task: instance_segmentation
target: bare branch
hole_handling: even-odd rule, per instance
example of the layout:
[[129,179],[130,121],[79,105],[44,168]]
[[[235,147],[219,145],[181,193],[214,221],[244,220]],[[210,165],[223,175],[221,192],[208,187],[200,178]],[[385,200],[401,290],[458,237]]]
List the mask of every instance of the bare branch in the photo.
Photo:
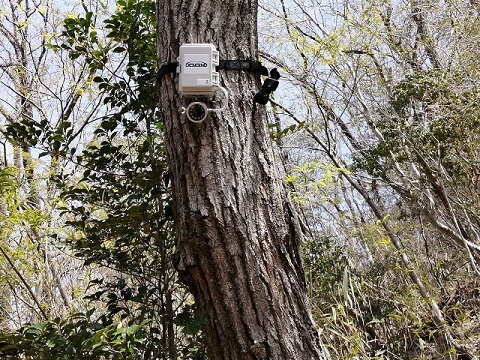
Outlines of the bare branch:
[[26,280],[20,272],[16,267],[14,263],[9,256],[5,251],[1,245],[0,246],[0,251],[11,267],[16,274],[19,278],[35,303],[37,307],[37,308],[45,320],[49,320],[45,312],[37,298],[28,284]]

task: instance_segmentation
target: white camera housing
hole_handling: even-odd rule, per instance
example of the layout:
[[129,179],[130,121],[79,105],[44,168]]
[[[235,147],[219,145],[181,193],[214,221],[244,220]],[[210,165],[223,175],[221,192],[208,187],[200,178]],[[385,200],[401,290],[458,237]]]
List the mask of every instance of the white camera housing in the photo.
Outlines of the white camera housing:
[[186,97],[203,97],[212,98],[219,87],[219,75],[215,67],[219,65],[219,53],[213,44],[197,43],[199,44],[184,44],[180,46],[178,62],[179,64],[178,70],[179,76],[179,92]]

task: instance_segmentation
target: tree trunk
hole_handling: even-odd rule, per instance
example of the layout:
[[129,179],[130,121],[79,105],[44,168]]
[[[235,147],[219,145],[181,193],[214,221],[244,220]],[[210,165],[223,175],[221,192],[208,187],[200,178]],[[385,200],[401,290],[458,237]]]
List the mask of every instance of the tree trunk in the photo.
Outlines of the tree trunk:
[[[265,107],[253,104],[253,94],[260,86],[259,75],[247,71],[221,70],[221,83],[229,92],[228,109],[219,114],[211,114],[202,124],[194,124],[186,120],[179,110],[188,103],[178,93],[176,76],[168,73],[160,78],[161,109],[173,182],[179,258],[177,266],[181,279],[188,284],[201,311],[207,313],[204,328],[212,359],[327,359],[328,355],[322,345],[307,306],[304,277],[298,246],[302,235],[278,174],[266,122]],[[252,1],[228,0],[209,0],[203,1],[157,0],[158,38],[158,53],[159,65],[175,62],[181,43],[212,43],[216,45],[222,59],[257,59],[257,3]]]

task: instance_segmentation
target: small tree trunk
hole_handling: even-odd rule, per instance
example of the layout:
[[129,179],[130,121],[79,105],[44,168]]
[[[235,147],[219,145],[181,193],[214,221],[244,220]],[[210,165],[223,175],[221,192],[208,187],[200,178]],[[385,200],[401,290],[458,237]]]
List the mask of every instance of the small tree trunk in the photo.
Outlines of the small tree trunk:
[[[201,124],[190,123],[180,115],[179,109],[187,104],[178,94],[176,77],[172,74],[164,75],[160,80],[161,109],[165,128],[167,150],[173,178],[179,260],[177,266],[181,279],[188,284],[201,311],[207,314],[204,329],[212,358],[221,360],[236,359],[323,359],[327,358],[307,306],[303,271],[298,246],[302,235],[277,172],[267,125],[265,107],[253,105],[253,92],[260,87],[259,75],[245,71],[221,71],[221,83],[229,91],[228,109],[220,114],[213,114]],[[214,43],[219,50],[221,59],[257,59],[257,3],[248,1],[228,0],[185,1],[175,0],[157,1],[158,37],[158,57],[160,65],[175,62],[181,43]]]

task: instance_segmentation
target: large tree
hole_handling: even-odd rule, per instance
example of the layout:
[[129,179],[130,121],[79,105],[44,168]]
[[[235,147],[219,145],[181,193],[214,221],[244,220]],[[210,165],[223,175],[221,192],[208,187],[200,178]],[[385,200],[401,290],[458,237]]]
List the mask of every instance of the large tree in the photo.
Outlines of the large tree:
[[[328,357],[322,345],[307,306],[304,276],[298,246],[302,236],[295,213],[289,204],[276,167],[276,161],[268,131],[265,107],[253,103],[253,93],[260,85],[259,75],[248,71],[230,70],[221,72],[221,83],[230,93],[227,111],[213,115],[203,123],[197,124],[186,121],[179,111],[186,103],[177,90],[177,80],[173,73],[160,77],[160,106],[165,128],[167,149],[174,189],[174,207],[178,240],[178,259],[177,268],[183,281],[188,284],[201,310],[206,316],[204,328],[212,359],[324,359]],[[212,43],[216,45],[223,59],[257,59],[257,5],[256,1],[216,0],[201,1],[157,0],[158,37],[158,60],[160,66],[175,62],[182,43]]]

